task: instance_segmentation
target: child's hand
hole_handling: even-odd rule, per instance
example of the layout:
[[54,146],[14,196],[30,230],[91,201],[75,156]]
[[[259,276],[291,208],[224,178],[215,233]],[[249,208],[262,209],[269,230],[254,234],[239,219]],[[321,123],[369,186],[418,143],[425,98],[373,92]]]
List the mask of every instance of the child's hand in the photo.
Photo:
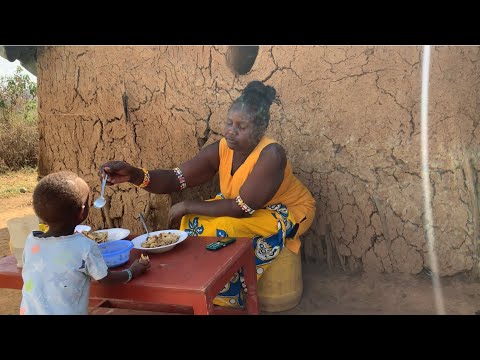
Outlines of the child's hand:
[[132,271],[133,278],[135,278],[140,275],[144,273],[150,266],[150,262],[148,260],[148,262],[137,260],[135,260],[131,265],[129,269]]

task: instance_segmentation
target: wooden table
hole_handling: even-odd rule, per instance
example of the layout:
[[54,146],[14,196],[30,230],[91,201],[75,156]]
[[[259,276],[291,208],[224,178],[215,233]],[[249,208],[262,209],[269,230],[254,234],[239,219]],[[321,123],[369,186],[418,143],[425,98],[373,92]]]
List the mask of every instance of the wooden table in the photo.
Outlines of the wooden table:
[[[115,306],[143,310],[177,312],[187,312],[189,308],[196,314],[259,314],[259,307],[256,286],[256,275],[255,260],[251,239],[247,238],[237,238],[236,242],[217,251],[209,251],[205,249],[205,245],[216,240],[216,237],[190,237],[168,252],[157,254],[149,253],[151,266],[144,275],[134,279],[129,284],[109,285],[104,285],[92,280],[90,294],[92,306],[96,307]],[[246,309],[238,309],[214,306],[212,301],[240,267],[243,267],[245,280],[248,289]],[[21,269],[16,268],[16,260],[12,255],[0,259],[0,288],[21,289],[23,284],[21,276]],[[132,249],[129,263],[140,257],[140,250]]]

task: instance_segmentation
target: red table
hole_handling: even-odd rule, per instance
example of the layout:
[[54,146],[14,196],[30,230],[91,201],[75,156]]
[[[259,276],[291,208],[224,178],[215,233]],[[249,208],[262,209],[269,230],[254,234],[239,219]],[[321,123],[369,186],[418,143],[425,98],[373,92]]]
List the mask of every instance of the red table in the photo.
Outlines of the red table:
[[[149,253],[151,266],[144,275],[134,279],[129,284],[109,285],[104,285],[92,280],[90,293],[91,305],[102,306],[113,304],[126,308],[186,312],[185,309],[192,309],[194,314],[259,314],[258,299],[256,289],[256,275],[255,260],[251,239],[247,238],[237,238],[236,242],[217,251],[210,251],[205,249],[205,245],[216,240],[216,237],[190,237],[168,252],[157,254]],[[234,274],[234,273],[243,266],[245,281],[248,288],[246,309],[238,309],[214,306],[212,301]],[[21,269],[16,268],[16,261],[13,255],[0,259],[0,288],[21,289],[23,284],[21,276]],[[129,263],[140,257],[140,250],[132,249]]]

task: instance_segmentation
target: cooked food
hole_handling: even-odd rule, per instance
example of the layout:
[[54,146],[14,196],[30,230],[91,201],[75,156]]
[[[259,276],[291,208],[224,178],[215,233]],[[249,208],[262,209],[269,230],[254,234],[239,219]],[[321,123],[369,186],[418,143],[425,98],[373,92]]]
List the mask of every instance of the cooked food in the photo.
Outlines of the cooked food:
[[105,232],[93,232],[85,231],[86,230],[82,231],[82,234],[98,243],[102,243],[107,242],[108,236],[109,235]]
[[145,255],[141,254],[140,260],[139,261],[144,264],[148,264],[149,261],[149,257]]
[[141,245],[144,248],[153,248],[167,245],[172,244],[178,241],[180,237],[180,236],[174,233],[166,232],[167,233],[162,233],[148,237]]

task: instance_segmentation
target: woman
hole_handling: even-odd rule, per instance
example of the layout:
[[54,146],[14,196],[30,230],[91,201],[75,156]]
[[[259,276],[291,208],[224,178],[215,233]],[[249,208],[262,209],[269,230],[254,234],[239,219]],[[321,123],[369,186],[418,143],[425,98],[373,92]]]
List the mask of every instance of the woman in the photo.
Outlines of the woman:
[[[264,135],[270,119],[270,107],[275,97],[275,89],[258,81],[252,81],[246,87],[239,98],[234,101],[228,112],[224,130],[224,138],[204,148],[192,159],[172,170],[148,170],[135,167],[122,161],[110,161],[101,166],[100,171],[104,171],[108,176],[108,185],[130,182],[152,193],[165,194],[200,185],[210,180],[219,172],[220,192],[216,198],[208,201],[188,200],[175,204],[169,211],[169,228],[179,228],[194,236],[217,236],[252,237],[255,251],[258,279],[285,246],[297,254],[300,248],[299,236],[309,228],[313,220],[315,212],[315,201],[308,189],[294,176],[283,147]],[[243,306],[244,287],[242,272],[236,274],[215,299],[215,304],[229,306]]]

